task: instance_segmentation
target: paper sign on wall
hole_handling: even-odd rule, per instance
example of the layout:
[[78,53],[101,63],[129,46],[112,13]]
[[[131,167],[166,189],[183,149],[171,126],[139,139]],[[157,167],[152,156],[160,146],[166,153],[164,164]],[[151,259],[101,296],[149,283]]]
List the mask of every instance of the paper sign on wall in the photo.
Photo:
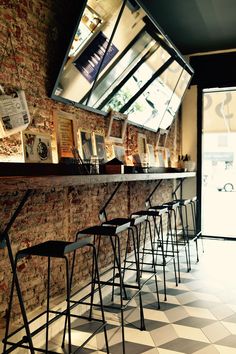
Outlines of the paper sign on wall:
[[0,95],[0,138],[6,137],[26,129],[30,122],[30,117],[26,100],[24,90],[20,90],[8,95],[4,94]]

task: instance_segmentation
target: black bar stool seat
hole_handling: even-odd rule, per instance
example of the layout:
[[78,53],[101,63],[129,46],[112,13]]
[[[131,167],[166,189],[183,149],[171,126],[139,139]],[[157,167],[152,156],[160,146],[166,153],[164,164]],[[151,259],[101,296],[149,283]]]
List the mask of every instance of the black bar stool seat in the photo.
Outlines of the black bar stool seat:
[[168,210],[175,210],[179,207],[180,203],[179,201],[169,201],[171,202],[167,202],[163,203],[163,206],[168,208]]
[[147,210],[143,210],[137,211],[131,214],[131,218],[134,218],[140,215],[145,216],[147,220],[148,217],[155,217],[165,213],[167,210],[167,208],[157,209],[153,207],[152,207]]
[[131,218],[114,218],[105,222],[102,223],[102,225],[106,225],[119,226],[124,225],[129,223],[130,225],[128,226],[134,226],[139,224],[146,220],[144,215],[142,216],[143,215]]
[[96,225],[79,231],[78,233],[80,236],[85,235],[83,236],[91,235],[110,236],[115,236],[121,232],[125,231],[130,226],[130,222],[127,223],[119,225],[107,225],[109,226],[101,225]]
[[60,258],[64,257],[67,254],[76,250],[89,242],[88,239],[86,240],[81,240],[77,242],[56,241],[52,240],[27,248],[20,250],[17,254],[17,259],[24,257],[36,255],[37,256],[53,257]]
[[177,202],[180,204],[178,205],[184,206],[182,205],[187,205],[191,203],[191,199],[176,199],[172,202]]
[[152,206],[147,210],[152,211],[154,211],[158,212],[158,215],[162,215],[166,213],[167,213],[168,209],[167,207],[162,205],[157,205],[159,206]]

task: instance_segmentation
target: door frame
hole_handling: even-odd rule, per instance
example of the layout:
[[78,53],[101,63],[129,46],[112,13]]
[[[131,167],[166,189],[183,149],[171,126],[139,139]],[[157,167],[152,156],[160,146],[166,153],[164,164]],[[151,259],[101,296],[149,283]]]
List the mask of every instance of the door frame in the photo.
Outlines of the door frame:
[[[196,182],[197,198],[198,202],[197,207],[197,220],[196,224],[197,228],[197,232],[201,232],[202,218],[202,212],[201,214],[202,206],[202,144],[203,114],[203,101],[204,89],[208,89],[216,92],[219,91],[232,91],[232,90],[236,91],[235,85],[223,85],[219,87],[213,87],[206,85],[202,86],[198,85],[197,88],[197,167]],[[223,236],[219,238],[232,240],[232,238]]]

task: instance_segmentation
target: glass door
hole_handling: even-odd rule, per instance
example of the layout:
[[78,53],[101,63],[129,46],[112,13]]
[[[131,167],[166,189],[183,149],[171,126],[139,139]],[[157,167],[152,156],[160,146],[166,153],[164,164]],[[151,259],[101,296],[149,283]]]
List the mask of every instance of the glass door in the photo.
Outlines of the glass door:
[[236,88],[229,88],[222,90],[216,89],[203,91],[203,120],[202,143],[202,213],[201,217],[202,223],[202,234],[207,236],[220,237],[236,237],[236,216],[235,212],[236,206]]

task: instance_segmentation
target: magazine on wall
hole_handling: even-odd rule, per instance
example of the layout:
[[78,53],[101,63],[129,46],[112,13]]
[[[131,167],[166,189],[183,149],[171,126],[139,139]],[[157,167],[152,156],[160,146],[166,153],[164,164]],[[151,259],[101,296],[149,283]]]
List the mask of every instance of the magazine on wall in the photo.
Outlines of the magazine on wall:
[[0,138],[6,137],[26,129],[30,122],[30,117],[24,91],[20,89],[19,91],[15,91],[10,95],[4,94],[0,95]]

